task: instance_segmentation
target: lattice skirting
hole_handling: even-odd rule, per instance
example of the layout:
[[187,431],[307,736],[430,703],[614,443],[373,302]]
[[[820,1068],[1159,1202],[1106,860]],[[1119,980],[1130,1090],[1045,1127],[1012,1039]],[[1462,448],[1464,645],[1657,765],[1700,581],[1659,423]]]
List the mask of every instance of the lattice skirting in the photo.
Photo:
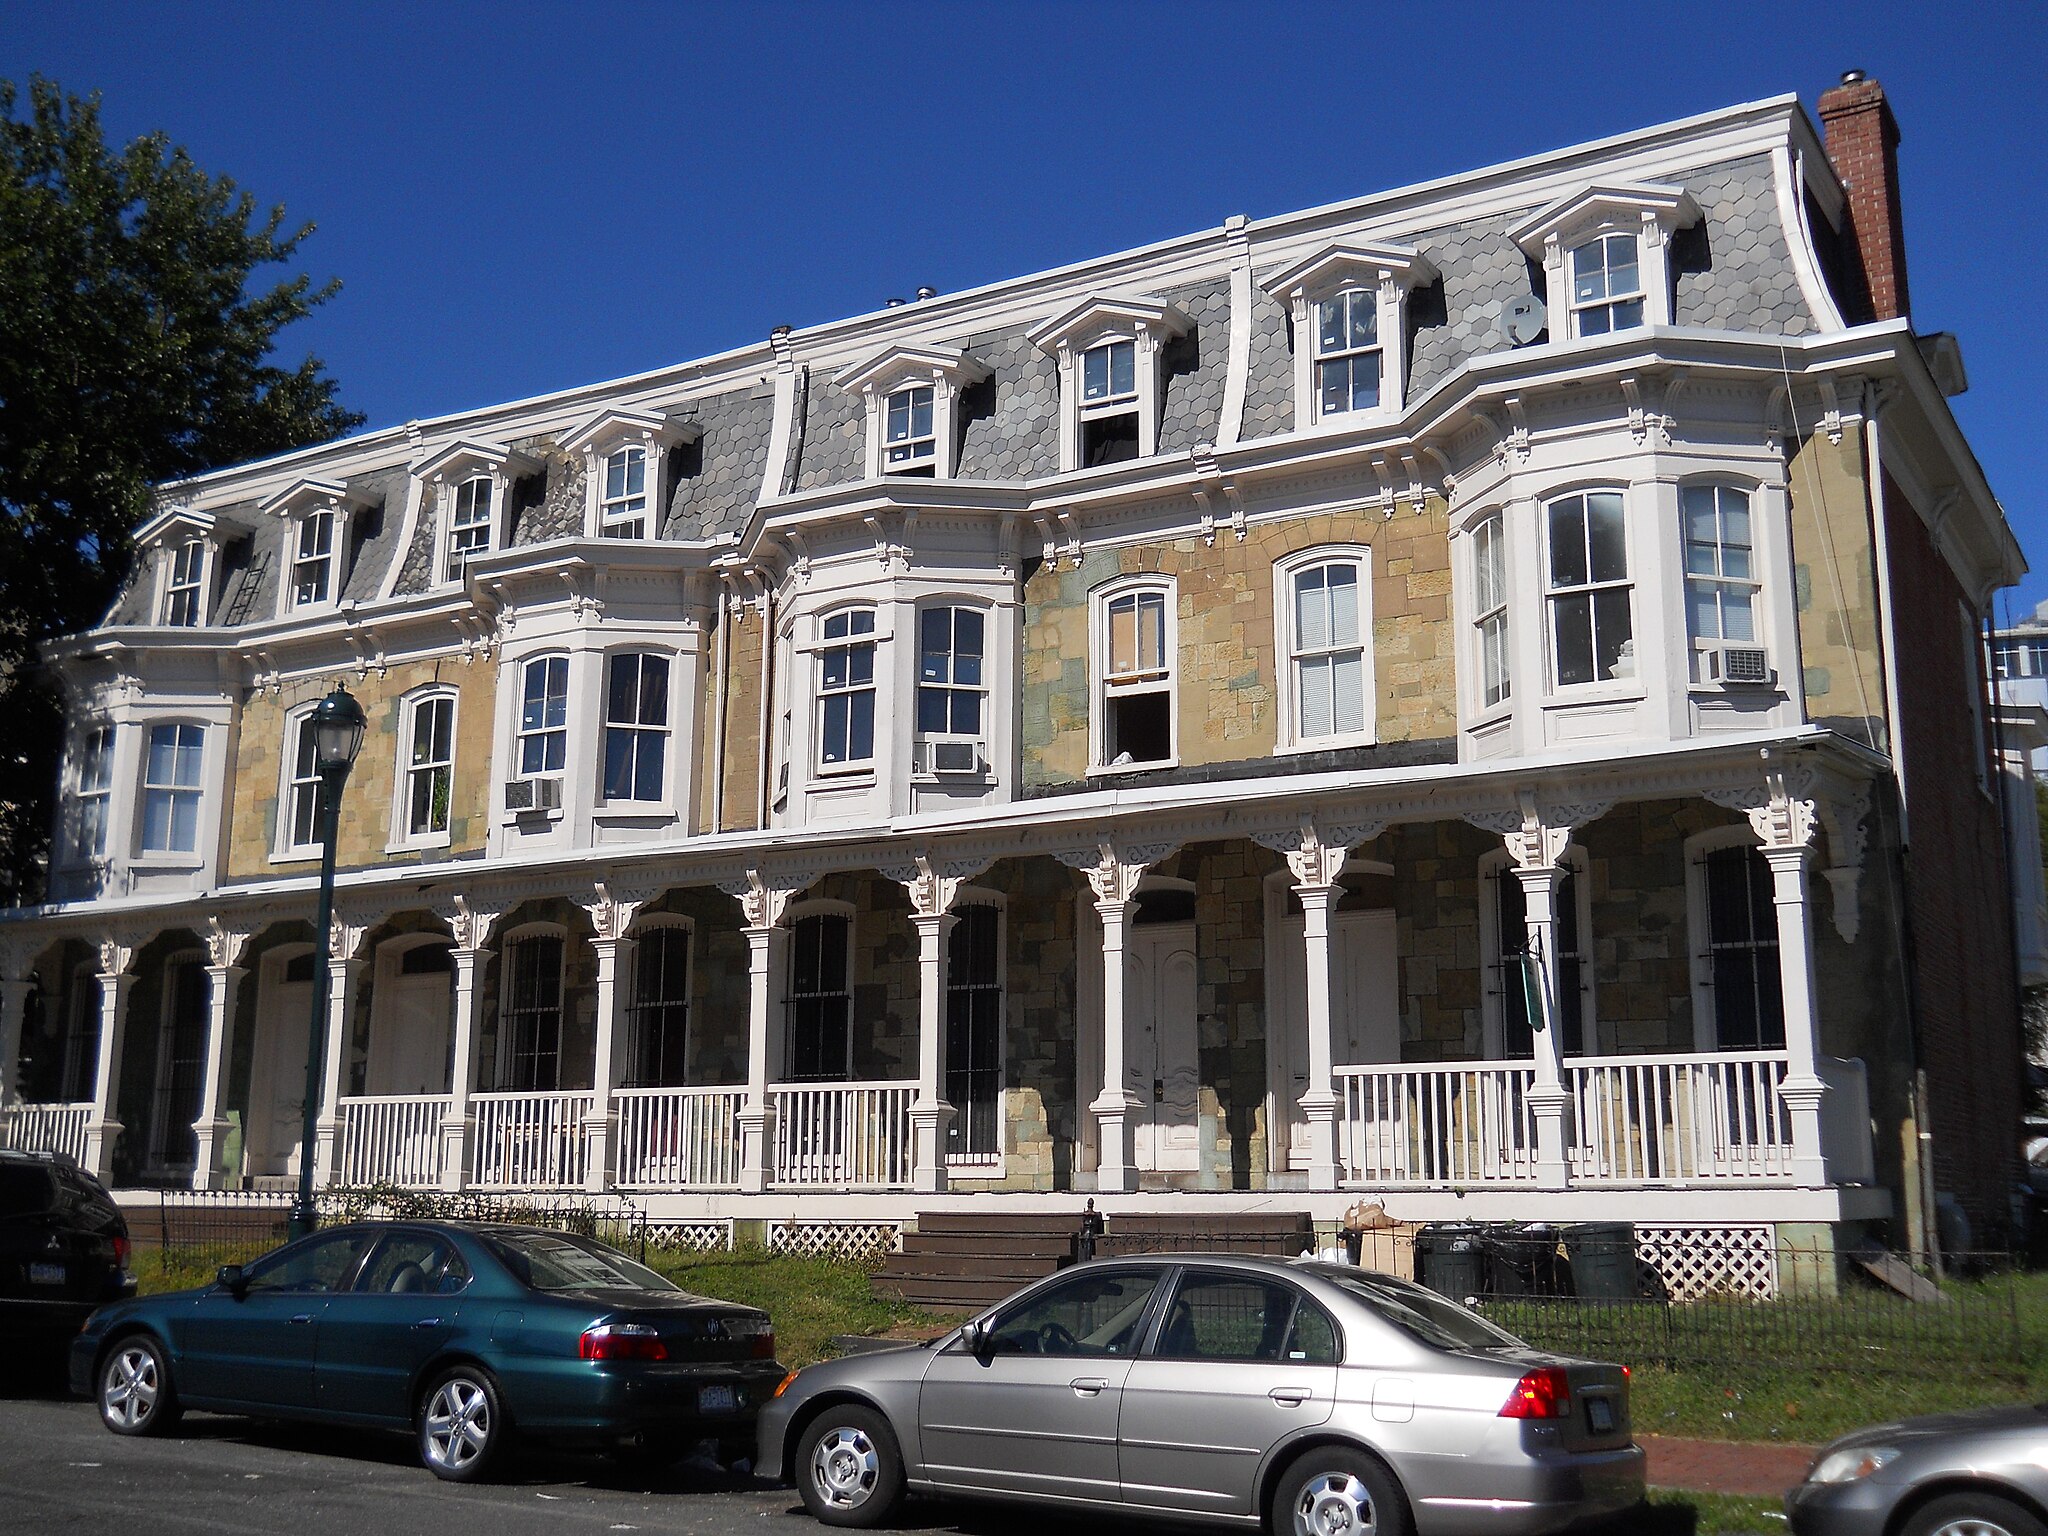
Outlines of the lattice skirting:
[[1638,1226],[1634,1229],[1638,1259],[1653,1266],[1662,1277],[1672,1300],[1689,1301],[1713,1295],[1766,1300],[1776,1296],[1779,1284],[1776,1231],[1769,1226],[1686,1227]]
[[865,1262],[877,1260],[899,1247],[904,1223],[900,1221],[799,1221],[770,1221],[766,1241],[770,1252],[803,1257],[827,1257]]
[[729,1218],[666,1222],[647,1223],[646,1238],[649,1247],[672,1252],[706,1252],[729,1251],[734,1247],[734,1222]]

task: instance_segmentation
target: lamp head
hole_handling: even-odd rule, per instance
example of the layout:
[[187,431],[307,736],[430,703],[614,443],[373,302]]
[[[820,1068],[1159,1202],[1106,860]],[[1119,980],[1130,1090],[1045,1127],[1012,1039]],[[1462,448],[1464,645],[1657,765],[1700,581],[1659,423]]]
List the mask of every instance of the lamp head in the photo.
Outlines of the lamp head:
[[361,748],[366,726],[366,718],[359,704],[343,687],[338,684],[315,708],[312,717],[317,761],[322,772],[337,771],[344,773],[352,766]]

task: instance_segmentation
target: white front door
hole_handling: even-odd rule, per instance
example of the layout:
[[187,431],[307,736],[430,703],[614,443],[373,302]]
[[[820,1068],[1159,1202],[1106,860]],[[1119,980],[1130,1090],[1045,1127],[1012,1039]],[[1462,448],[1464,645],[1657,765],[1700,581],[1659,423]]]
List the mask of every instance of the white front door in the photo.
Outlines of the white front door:
[[1199,1165],[1199,1067],[1196,1017],[1197,969],[1193,923],[1133,926],[1127,940],[1126,1088],[1140,1101],[1134,1119],[1135,1167],[1148,1171],[1195,1171]]
[[441,1094],[448,1091],[449,1059],[453,1003],[450,975],[430,973],[416,976],[390,975],[375,991],[365,1079],[365,1093],[372,1096]]
[[[1331,918],[1333,1042],[1333,1066],[1399,1062],[1400,1056],[1398,969],[1395,917],[1391,909],[1338,912]],[[1274,1123],[1286,1133],[1276,1139],[1290,1169],[1308,1167],[1307,1127],[1298,1105],[1308,1086],[1308,1063],[1305,953],[1302,917],[1295,914],[1283,917],[1272,931],[1278,952],[1270,955],[1278,985],[1277,1012],[1283,1026],[1270,1043]]]
[[245,1140],[247,1168],[252,1175],[296,1174],[301,1136],[311,995],[311,982],[285,980],[289,962],[275,955],[265,957],[256,1021]]

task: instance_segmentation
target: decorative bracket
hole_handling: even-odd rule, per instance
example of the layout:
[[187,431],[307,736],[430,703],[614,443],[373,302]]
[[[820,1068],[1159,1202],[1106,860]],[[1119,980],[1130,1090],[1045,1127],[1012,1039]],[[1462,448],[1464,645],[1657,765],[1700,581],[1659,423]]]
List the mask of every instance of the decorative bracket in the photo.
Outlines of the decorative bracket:
[[640,910],[653,894],[641,889],[625,889],[608,880],[601,880],[594,883],[588,895],[580,895],[574,899],[591,920],[594,937],[600,941],[615,941],[623,938]]
[[1324,887],[1335,885],[1353,849],[1371,840],[1384,830],[1385,822],[1370,821],[1344,826],[1321,827],[1312,816],[1304,812],[1295,828],[1252,832],[1252,840],[1283,855],[1297,886]]
[[455,948],[470,951],[482,949],[491,928],[500,913],[476,908],[466,895],[458,893],[434,908],[435,914],[448,924]]
[[1205,546],[1213,546],[1218,522],[1219,495],[1223,506],[1227,506],[1227,517],[1236,540],[1243,542],[1248,533],[1244,503],[1241,491],[1234,478],[1221,470],[1216,461],[1214,445],[1205,444],[1194,448],[1191,455],[1199,477],[1191,490],[1200,508],[1202,538]]
[[205,939],[211,968],[220,969],[237,968],[252,935],[246,932],[227,929],[216,915],[208,919]]
[[1135,898],[1137,888],[1148,868],[1170,856],[1179,846],[1173,843],[1129,844],[1119,845],[1105,837],[1092,848],[1059,851],[1054,855],[1060,862],[1081,871],[1088,880],[1099,905],[1129,902]]
[[1556,867],[1569,845],[1572,830],[1599,818],[1613,805],[1611,800],[1540,804],[1534,791],[1524,790],[1517,793],[1517,807],[1513,810],[1484,810],[1467,813],[1464,819],[1478,828],[1499,834],[1517,869],[1536,870]]
[[758,929],[779,927],[792,900],[811,883],[813,877],[808,874],[781,873],[773,884],[760,870],[749,869],[742,879],[717,882],[718,889],[740,900],[748,927]]
[[102,938],[98,946],[100,968],[98,974],[103,979],[128,974],[140,948],[126,936],[110,935]]
[[940,917],[950,911],[962,885],[987,867],[988,860],[936,860],[921,851],[914,854],[909,863],[885,863],[877,866],[885,877],[904,885],[909,895],[914,917]]

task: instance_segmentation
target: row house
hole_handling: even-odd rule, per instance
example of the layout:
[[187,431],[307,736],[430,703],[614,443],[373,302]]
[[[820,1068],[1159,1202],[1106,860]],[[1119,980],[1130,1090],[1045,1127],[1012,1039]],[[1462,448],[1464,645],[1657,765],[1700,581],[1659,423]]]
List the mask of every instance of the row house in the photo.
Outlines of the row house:
[[[1889,107],[1860,77],[1821,98],[1822,134],[1787,96],[1328,207],[1253,220],[962,294],[936,295],[641,376],[365,435],[164,485],[127,589],[100,626],[50,646],[72,719],[49,903],[0,927],[7,1136],[68,1149],[121,1184],[258,1185],[295,1176],[451,1188],[621,1190],[672,1213],[905,1211],[999,1201],[1034,1210],[1206,1198],[1218,1212],[1288,1201],[1327,1219],[1369,1191],[1399,1216],[1601,1216],[1759,1231],[2003,1218],[2017,1100],[2014,965],[1978,636],[1993,593],[2025,567],[1948,405],[1962,378],[1955,342],[1909,323]],[[341,806],[336,921],[314,933],[318,792],[308,712],[340,680],[371,720]],[[309,1028],[325,1036],[316,1145],[300,1144]]]

